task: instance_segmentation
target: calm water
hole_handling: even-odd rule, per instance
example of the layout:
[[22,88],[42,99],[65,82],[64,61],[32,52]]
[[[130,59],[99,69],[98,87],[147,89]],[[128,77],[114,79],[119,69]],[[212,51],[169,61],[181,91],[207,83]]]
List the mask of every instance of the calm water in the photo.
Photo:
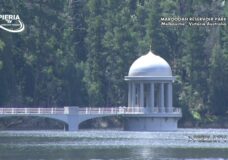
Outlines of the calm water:
[[[164,160],[180,160],[184,159],[191,160],[201,159],[202,160],[211,159],[219,160],[228,159],[228,130],[217,130],[213,129],[197,130],[198,129],[192,130],[184,129],[176,132],[135,132],[113,131],[84,131],[74,132],[52,131],[0,131],[0,160],[151,160],[155,159]],[[211,137],[213,142],[200,140],[205,140],[205,136]],[[215,141],[217,137],[219,140]],[[193,137],[195,141],[192,140]]]

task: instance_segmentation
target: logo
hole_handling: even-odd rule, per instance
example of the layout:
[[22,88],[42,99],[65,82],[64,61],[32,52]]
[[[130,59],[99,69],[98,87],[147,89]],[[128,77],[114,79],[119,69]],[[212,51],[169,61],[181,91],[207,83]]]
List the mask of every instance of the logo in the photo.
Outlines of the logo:
[[21,20],[19,16],[20,15],[16,15],[6,14],[4,15],[0,14],[0,28],[6,31],[14,33],[22,32],[23,31],[25,27],[24,28],[24,24]]

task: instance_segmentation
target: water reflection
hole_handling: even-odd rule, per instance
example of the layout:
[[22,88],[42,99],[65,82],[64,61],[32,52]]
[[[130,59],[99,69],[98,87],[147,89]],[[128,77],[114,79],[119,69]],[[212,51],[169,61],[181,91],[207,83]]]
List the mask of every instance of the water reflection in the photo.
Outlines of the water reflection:
[[136,160],[152,160],[156,159],[161,160],[183,160],[181,159],[190,160],[203,159],[212,160],[212,159],[219,160],[228,159],[228,143],[224,142],[220,143],[216,142],[205,142],[189,141],[188,137],[196,135],[228,135],[228,130],[180,130],[177,132],[134,132],[112,131],[91,131],[69,132],[48,132],[42,131],[38,132],[24,131],[17,132],[9,131],[0,132],[0,160],[79,160]]

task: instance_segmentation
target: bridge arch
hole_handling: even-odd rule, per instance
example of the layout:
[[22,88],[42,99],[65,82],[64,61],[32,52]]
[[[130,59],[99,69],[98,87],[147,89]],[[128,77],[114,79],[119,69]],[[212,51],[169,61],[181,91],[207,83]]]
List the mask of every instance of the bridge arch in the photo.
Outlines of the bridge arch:
[[32,114],[28,115],[22,114],[9,114],[7,115],[0,115],[0,120],[1,118],[10,117],[35,117],[46,118],[58,121],[64,123],[65,127],[66,130],[73,131],[77,131],[79,129],[79,125],[84,122],[90,120],[98,118],[107,117],[113,117],[118,115],[102,114],[98,115],[94,115],[90,114],[81,116],[82,115],[59,115],[51,114],[53,115],[45,114]]
[[114,115],[101,115],[97,116],[99,115],[88,117],[84,119],[79,122],[78,126],[79,130],[82,126],[84,122],[85,123],[92,120],[97,120],[103,118],[107,118],[120,117],[124,117],[121,115],[116,115],[112,114]]
[[[67,129],[68,125],[68,123],[65,118],[62,117],[58,118],[53,116],[45,115],[15,115],[11,114],[13,115],[0,115],[0,122],[2,119],[9,118],[13,118],[11,119],[12,121],[14,117],[17,118],[15,117],[26,118],[32,118],[30,119],[35,118],[41,118],[40,120],[44,121],[42,120],[46,119],[58,122],[58,123],[62,123],[63,125],[63,129]],[[21,125],[23,123],[22,121]],[[36,127],[33,128],[36,129]]]

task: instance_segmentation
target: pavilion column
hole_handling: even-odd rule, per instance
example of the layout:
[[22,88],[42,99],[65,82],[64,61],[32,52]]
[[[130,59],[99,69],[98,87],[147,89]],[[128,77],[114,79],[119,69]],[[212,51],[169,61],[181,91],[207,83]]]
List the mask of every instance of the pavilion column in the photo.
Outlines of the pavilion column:
[[129,81],[128,86],[128,107],[132,107],[132,94],[131,96],[132,92],[132,83],[133,82]]
[[162,112],[164,109],[164,83],[160,83],[160,106]]
[[173,104],[172,89],[172,82],[169,82],[168,84],[168,88],[167,92],[168,90],[167,104],[169,112],[173,111],[172,110]]
[[150,84],[150,100],[151,110],[153,113],[154,109],[155,100],[154,91],[154,84],[152,81]]
[[139,107],[144,107],[144,86],[143,82],[140,82],[140,101],[139,105],[140,103]]
[[133,81],[131,85],[132,90],[131,99],[131,107],[135,107],[136,97],[136,91],[135,82]]

